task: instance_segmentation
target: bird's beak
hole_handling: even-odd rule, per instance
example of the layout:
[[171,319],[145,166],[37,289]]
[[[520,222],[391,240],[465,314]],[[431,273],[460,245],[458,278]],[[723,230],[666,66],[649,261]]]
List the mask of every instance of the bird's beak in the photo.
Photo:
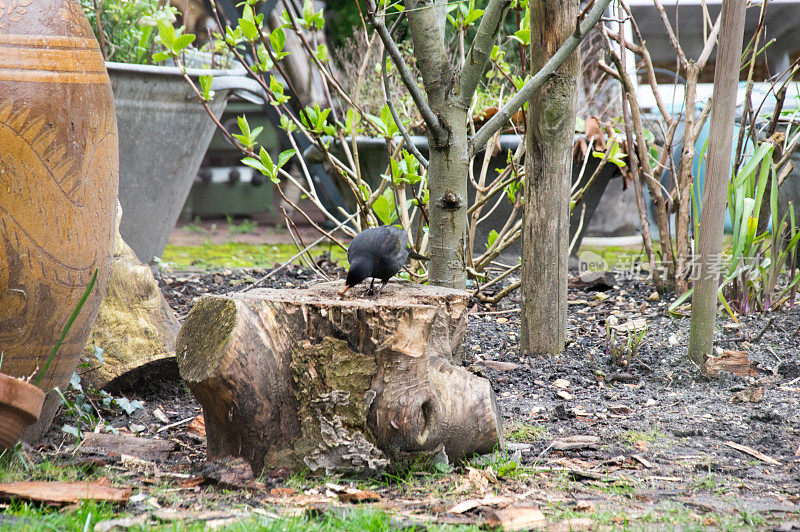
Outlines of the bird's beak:
[[342,286],[344,287],[337,293],[341,296],[345,295],[345,294],[351,287],[347,285]]

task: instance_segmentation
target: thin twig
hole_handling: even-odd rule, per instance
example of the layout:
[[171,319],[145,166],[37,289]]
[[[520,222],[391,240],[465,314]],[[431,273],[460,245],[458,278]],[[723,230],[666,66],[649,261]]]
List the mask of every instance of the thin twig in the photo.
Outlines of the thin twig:
[[769,319],[762,329],[757,333],[757,335],[750,340],[751,343],[755,343],[758,342],[775,320],[776,318],[777,317],[773,316],[769,318]]
[[437,116],[430,107],[424,94],[410,70],[401,53],[382,20],[377,15],[377,7],[374,0],[366,0],[367,6],[367,16],[370,22],[377,32],[400,74],[402,80],[415,103],[423,119],[426,123],[434,137],[442,140],[448,135],[441,125]]
[[[421,154],[413,143],[396,110],[394,104],[386,66],[387,51],[387,47],[384,47],[381,64],[385,96],[385,100],[388,107],[397,127],[404,139],[408,150],[419,162],[424,168],[428,169],[428,160]],[[397,18],[397,19],[389,31],[390,36],[402,20],[403,16]]]
[[[301,250],[296,254],[278,267],[272,270],[262,277],[258,279],[251,284],[240,290],[241,292],[245,292],[255,288],[260,284],[279,272],[285,268],[300,256],[327,239],[327,237],[323,235],[313,242]],[[349,222],[358,215],[356,213],[351,215],[336,226],[331,232],[334,232]]]

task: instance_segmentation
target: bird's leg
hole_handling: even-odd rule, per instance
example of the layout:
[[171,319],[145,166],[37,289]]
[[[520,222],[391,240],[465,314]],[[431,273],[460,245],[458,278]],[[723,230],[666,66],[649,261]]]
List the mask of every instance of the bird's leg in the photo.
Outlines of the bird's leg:
[[388,283],[388,280],[384,280],[386,281],[383,281],[381,287],[380,287],[375,295],[375,297],[379,296],[382,291]]
[[371,282],[369,288],[366,293],[365,295],[367,296],[371,296],[375,294],[374,281],[375,279],[373,278],[375,277],[371,278]]

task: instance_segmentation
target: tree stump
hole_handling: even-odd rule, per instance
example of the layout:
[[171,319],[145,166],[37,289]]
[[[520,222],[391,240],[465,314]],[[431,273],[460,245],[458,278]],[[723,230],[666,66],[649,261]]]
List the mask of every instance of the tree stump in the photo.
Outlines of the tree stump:
[[[174,313],[163,296],[149,266],[142,264],[133,251],[123,240],[119,232],[121,209],[118,205],[117,230],[115,235],[114,254],[109,283],[83,357],[83,363],[78,373],[97,389],[115,389],[136,377],[141,379],[147,370],[162,371],[170,367],[175,373],[174,352],[175,342],[180,325]],[[94,356],[96,346],[104,350],[102,363]]]
[[257,471],[282,467],[313,472],[374,474],[394,465],[427,456],[460,459],[475,452],[486,453],[501,444],[500,416],[490,382],[457,366],[465,336],[468,298],[466,292],[438,287],[390,283],[378,299],[337,297],[343,281],[319,284],[307,289],[265,289],[219,296],[205,296],[196,303],[177,337],[176,352],[181,375],[204,408],[208,459],[228,455],[245,457]]

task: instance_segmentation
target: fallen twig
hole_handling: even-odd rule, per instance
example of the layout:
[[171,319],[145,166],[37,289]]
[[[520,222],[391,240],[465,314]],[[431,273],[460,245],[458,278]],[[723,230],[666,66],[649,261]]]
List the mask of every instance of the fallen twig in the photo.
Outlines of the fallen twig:
[[754,457],[767,463],[773,465],[780,465],[782,463],[750,447],[736,443],[731,441],[726,441],[725,445],[739,451]]

